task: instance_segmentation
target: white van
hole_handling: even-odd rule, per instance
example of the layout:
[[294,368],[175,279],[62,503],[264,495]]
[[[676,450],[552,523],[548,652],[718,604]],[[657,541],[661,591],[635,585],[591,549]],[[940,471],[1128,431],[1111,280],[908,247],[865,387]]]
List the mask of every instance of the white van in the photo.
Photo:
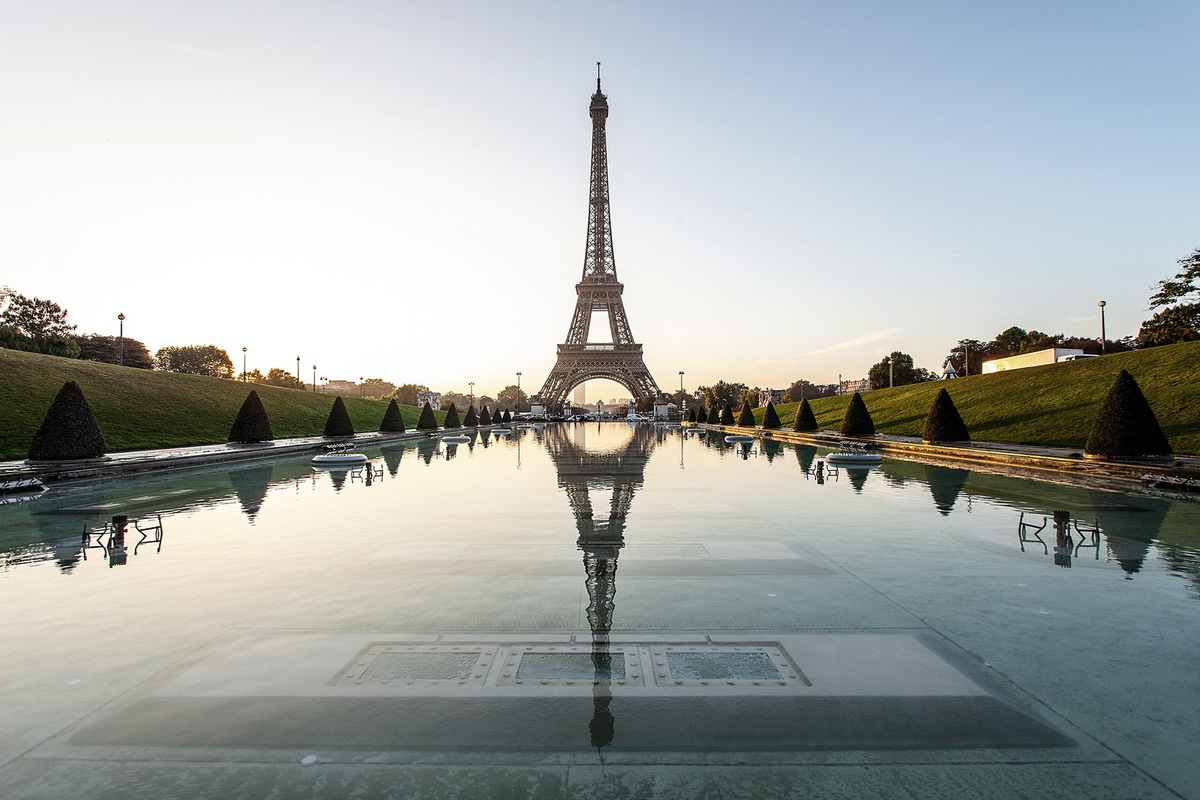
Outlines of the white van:
[[1076,354],[1070,354],[1061,356],[1056,360],[1059,363],[1100,357],[1096,354],[1078,353]]

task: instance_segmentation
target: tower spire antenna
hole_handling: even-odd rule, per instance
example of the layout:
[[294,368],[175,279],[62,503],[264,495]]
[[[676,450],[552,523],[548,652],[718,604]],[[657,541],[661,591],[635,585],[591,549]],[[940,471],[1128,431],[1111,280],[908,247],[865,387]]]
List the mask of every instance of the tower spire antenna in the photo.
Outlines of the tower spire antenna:
[[597,93],[601,93],[601,72],[600,70],[601,66],[601,62],[596,62],[597,70]]

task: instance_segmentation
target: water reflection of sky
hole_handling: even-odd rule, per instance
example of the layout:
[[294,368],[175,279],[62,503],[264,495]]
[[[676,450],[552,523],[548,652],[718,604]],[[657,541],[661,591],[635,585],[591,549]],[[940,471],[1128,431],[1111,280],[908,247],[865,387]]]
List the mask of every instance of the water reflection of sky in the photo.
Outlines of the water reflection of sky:
[[[284,546],[302,550],[315,531],[345,531],[350,541],[365,544],[373,538],[469,536],[477,531],[459,530],[454,520],[468,507],[510,536],[521,533],[521,520],[570,512],[562,482],[564,439],[572,450],[617,454],[631,446],[632,430],[623,425],[526,428],[504,437],[475,433],[470,443],[449,445],[434,438],[371,449],[369,470],[313,470],[304,459],[263,461],[57,486],[34,500],[0,506],[0,568],[9,572],[53,563],[69,574],[83,562],[77,545],[84,525],[100,525],[119,512],[134,518],[163,513],[169,533],[164,559],[181,558],[205,541],[250,553]],[[1049,520],[1040,536],[1054,545],[1053,511],[1066,510],[1076,525],[1100,527],[1098,548],[1071,529],[1072,567],[1116,569],[1129,576],[1166,571],[1200,585],[1200,516],[1196,503],[1051,484],[984,472],[889,459],[873,470],[830,468],[819,448],[761,440],[753,444],[725,442],[720,435],[690,436],[678,430],[642,429],[649,443],[639,448],[638,506],[630,525],[631,542],[672,538],[676,531],[711,522],[715,504],[722,514],[737,514],[737,508],[772,507],[801,521],[800,535],[811,541],[850,535],[866,547],[904,549],[906,539],[937,537],[1012,558],[1052,560],[1041,546],[1022,547],[1017,531],[1021,511],[1031,521]]]

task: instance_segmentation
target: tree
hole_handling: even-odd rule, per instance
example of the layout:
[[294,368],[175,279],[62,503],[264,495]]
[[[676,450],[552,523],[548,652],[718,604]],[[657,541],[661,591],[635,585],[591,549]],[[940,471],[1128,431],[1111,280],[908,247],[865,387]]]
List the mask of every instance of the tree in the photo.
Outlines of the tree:
[[739,406],[743,409],[747,408],[752,409],[757,408],[759,403],[759,390],[757,387],[753,389],[748,389],[739,394],[737,399]]
[[154,360],[145,345],[136,339],[115,337],[98,334],[86,334],[73,337],[79,349],[79,359],[103,363],[117,364],[140,369],[154,369]]
[[707,424],[717,425],[721,423],[721,411],[715,406],[709,406],[709,409],[707,419]]
[[408,383],[398,386],[392,394],[398,403],[411,406],[418,406],[418,393],[429,391],[428,386]]
[[186,346],[171,346],[160,348],[155,355],[158,368],[165,371],[214,377],[229,378],[233,376],[233,364],[227,352],[214,345],[190,345]]
[[816,385],[806,380],[801,379],[792,383],[785,392],[783,398],[784,402],[795,402],[807,399],[814,399],[836,394],[836,388],[832,388],[828,385]]
[[809,432],[818,430],[818,425],[811,407],[806,397],[805,399],[801,400],[793,426],[793,429],[798,432]]
[[499,392],[496,399],[496,402],[506,407],[511,406],[519,412],[523,407],[528,409],[529,405],[528,398],[525,392],[514,385],[509,385]]
[[755,427],[756,425],[752,407],[743,403],[737,418],[737,425],[741,427]]
[[352,437],[356,434],[353,425],[343,400],[341,396],[337,396],[330,411],[322,434],[327,437]]
[[[282,368],[271,368],[263,379],[260,375],[260,379],[256,382],[266,385],[278,386],[286,388],[302,389],[304,385],[297,377],[296,375]],[[253,380],[254,373],[253,371],[250,376]]]
[[445,406],[446,415],[442,426],[448,429],[453,428],[461,428],[462,424],[459,417],[456,406],[452,401],[448,406]]
[[849,437],[870,436],[875,436],[875,426],[867,408],[859,392],[854,392],[842,422],[841,435]]
[[94,414],[76,381],[67,381],[57,394],[33,439],[28,457],[32,460],[68,460],[98,458],[104,455],[106,448],[104,438]]
[[362,397],[367,398],[381,399],[386,397],[390,397],[396,389],[395,385],[380,378],[368,378],[362,382],[360,389]]
[[272,441],[274,436],[268,415],[256,391],[251,389],[241,406],[233,424],[228,438],[228,442],[249,443]]
[[50,301],[13,292],[6,287],[0,287],[0,342],[0,346],[14,349],[73,358],[78,357],[78,346],[72,337],[76,326],[67,323],[67,310]]
[[1183,268],[1171,278],[1159,282],[1157,291],[1150,298],[1150,309],[1163,309],[1143,323],[1137,339],[1140,346],[1152,346],[1200,339],[1200,249],[1196,249],[1187,257],[1176,262]]
[[773,403],[769,401],[765,409],[762,427],[765,430],[776,430],[781,428],[782,424],[777,412],[774,407]]
[[948,364],[958,376],[965,376],[971,374],[980,374],[982,360],[989,357],[990,345],[977,340],[963,339],[958,342],[943,362],[943,370]]
[[735,425],[735,418],[731,407],[729,403],[725,403],[720,413],[719,422],[722,425]]
[[1122,368],[1107,394],[1089,434],[1085,449],[1085,453],[1111,458],[1135,458],[1143,456],[1165,456],[1171,453],[1170,445],[1162,431],[1156,416],[1133,376]]
[[915,367],[912,356],[898,351],[893,351],[889,356],[885,356],[880,362],[872,366],[867,374],[872,389],[889,388],[889,378],[892,386],[901,386],[929,380],[933,377],[929,371]]
[[470,405],[464,418],[463,425],[465,427],[475,427],[479,426],[479,419],[476,413],[474,406]]
[[422,408],[421,413],[416,428],[419,430],[437,430],[439,426],[429,402],[425,402]]
[[467,395],[452,391],[448,391],[443,393],[442,397],[441,410],[448,410],[451,405],[454,405],[456,408],[460,406],[466,407],[472,404],[471,398]]
[[970,436],[968,430],[961,416],[948,391],[943,387],[939,391],[926,418],[922,437],[924,441],[929,443],[945,441],[970,441]]
[[405,431],[405,423],[397,402],[395,398],[392,398],[387,408],[379,430],[382,432],[394,432],[401,433]]
[[711,386],[700,386],[697,391],[702,394],[705,404],[708,408],[720,408],[726,403],[730,404],[739,403],[740,396],[749,389],[744,383],[730,383],[722,380]]

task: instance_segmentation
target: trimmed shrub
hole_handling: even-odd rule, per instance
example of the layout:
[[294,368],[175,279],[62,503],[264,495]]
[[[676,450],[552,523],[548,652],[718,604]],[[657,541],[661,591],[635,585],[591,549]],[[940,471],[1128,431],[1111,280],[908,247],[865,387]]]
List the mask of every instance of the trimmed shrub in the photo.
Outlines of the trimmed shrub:
[[401,433],[406,431],[404,420],[397,402],[393,397],[389,404],[380,427],[380,432],[394,432]]
[[487,407],[483,405],[479,418],[479,425],[486,426],[493,424],[493,420]]
[[752,428],[756,426],[755,418],[752,410],[748,404],[743,404],[737,418],[737,425],[741,427],[750,427]]
[[337,396],[331,409],[324,428],[323,435],[329,437],[351,437],[355,435],[355,431],[344,402],[341,396]]
[[811,407],[807,399],[802,399],[795,418],[793,426],[793,430],[800,432],[809,432],[818,430],[818,425]]
[[967,427],[948,392],[945,388],[940,388],[926,419],[922,438],[926,442],[961,441],[969,441],[970,437]]
[[765,430],[776,430],[782,427],[781,421],[773,405],[773,403],[769,401],[765,409],[762,427]]
[[463,427],[477,427],[480,423],[473,405],[469,405],[468,409],[463,422]]
[[726,403],[720,413],[719,420],[719,424],[724,425],[735,425],[735,418],[733,414],[732,409],[729,403]]
[[714,424],[712,425],[720,424],[721,417],[720,410],[714,406],[709,409],[707,417],[707,424]]
[[77,383],[69,380],[62,387],[52,402],[31,445],[28,458],[32,460],[68,460],[98,458],[105,454],[105,441],[95,416]]
[[1143,456],[1165,456],[1171,454],[1171,448],[1152,409],[1134,378],[1128,371],[1122,369],[1109,390],[1092,427],[1084,451],[1092,455],[1121,458],[1135,458]]
[[420,416],[416,426],[417,430],[437,430],[439,426],[429,402],[426,402],[422,408]]
[[859,392],[854,392],[842,422],[841,431],[841,436],[875,436],[875,426],[868,410]]
[[453,402],[450,402],[446,410],[446,415],[442,426],[447,429],[454,428],[458,428],[462,427],[456,406]]
[[697,417],[695,408],[688,409],[687,418],[686,418],[689,423],[694,423],[697,421]]
[[272,441],[274,436],[268,415],[256,391],[252,389],[245,399],[235,419],[228,437],[228,442],[245,443],[251,443]]
[[512,417],[509,410],[506,409],[503,413],[502,418],[502,423],[507,424],[512,421]]

